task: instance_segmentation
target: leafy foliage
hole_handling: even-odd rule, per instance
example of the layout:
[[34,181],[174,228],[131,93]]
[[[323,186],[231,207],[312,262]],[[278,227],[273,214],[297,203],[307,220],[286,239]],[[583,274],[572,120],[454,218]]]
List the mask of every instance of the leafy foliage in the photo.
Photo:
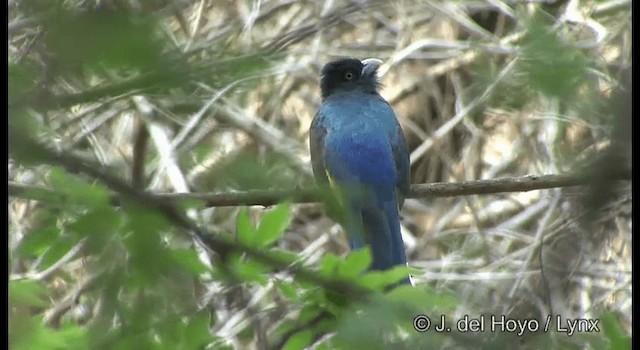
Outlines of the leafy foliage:
[[527,76],[528,85],[532,88],[550,96],[566,99],[574,97],[579,86],[585,82],[588,66],[586,57],[579,49],[570,47],[568,43],[563,43],[558,35],[552,31],[552,24],[547,16],[540,15],[532,20],[522,41],[522,49],[521,68]]

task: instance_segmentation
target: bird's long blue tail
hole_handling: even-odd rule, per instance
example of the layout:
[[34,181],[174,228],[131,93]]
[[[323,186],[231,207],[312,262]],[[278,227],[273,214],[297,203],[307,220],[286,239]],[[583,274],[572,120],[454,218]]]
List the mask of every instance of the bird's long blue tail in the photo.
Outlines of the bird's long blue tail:
[[[362,238],[367,236],[367,240],[370,244],[373,260],[371,266],[371,270],[386,270],[398,265],[406,265],[406,257],[402,238],[400,230],[400,226],[397,197],[395,193],[390,197],[388,195],[386,200],[374,200],[365,202],[369,205],[363,206],[355,210],[354,214],[362,223],[361,230],[355,229],[358,225],[354,224],[350,236],[351,249],[358,249],[363,247],[365,243]],[[363,234],[353,234],[353,230],[363,232]],[[401,282],[409,284],[409,277]]]

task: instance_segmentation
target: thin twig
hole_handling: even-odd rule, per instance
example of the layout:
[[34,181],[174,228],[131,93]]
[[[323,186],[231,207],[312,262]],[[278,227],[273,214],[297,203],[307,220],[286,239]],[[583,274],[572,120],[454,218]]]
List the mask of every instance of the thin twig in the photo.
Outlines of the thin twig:
[[487,100],[491,95],[502,79],[504,78],[513,70],[518,59],[514,59],[507,64],[497,76],[494,82],[488,86],[482,94],[466,106],[434,132],[433,136],[425,141],[411,152],[410,159],[411,164],[415,163],[420,158],[439,140],[451,131],[451,130],[474,110]]
[[77,243],[64,255],[57,261],[44,271],[36,272],[29,272],[25,274],[10,275],[10,280],[25,279],[29,279],[39,281],[46,280],[50,277],[57,271],[63,267],[68,263],[77,257],[77,256],[83,249],[86,245],[86,239],[82,239]]
[[96,273],[86,278],[75,286],[62,300],[58,302],[50,309],[46,311],[43,317],[43,320],[45,324],[55,328],[59,326],[61,317],[70,309],[75,305],[80,295],[81,295],[97,285],[96,282],[100,281],[103,276],[103,273]]

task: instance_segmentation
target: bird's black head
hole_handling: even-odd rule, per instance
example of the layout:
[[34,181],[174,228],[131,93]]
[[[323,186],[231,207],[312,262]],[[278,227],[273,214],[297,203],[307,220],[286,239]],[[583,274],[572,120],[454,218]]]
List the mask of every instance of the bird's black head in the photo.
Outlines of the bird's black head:
[[332,94],[337,92],[354,91],[359,91],[367,93],[376,93],[380,84],[377,77],[377,69],[382,61],[375,59],[368,59],[361,61],[357,59],[348,58],[335,61],[329,63],[324,66],[321,73],[321,91],[323,100]]

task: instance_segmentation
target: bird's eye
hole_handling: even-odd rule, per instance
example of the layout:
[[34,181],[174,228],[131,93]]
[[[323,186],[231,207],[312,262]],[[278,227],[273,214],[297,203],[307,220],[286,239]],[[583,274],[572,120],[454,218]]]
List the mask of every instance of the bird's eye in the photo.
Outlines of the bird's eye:
[[354,76],[352,72],[348,71],[350,72],[346,72],[345,75],[345,79],[350,80],[352,80]]

